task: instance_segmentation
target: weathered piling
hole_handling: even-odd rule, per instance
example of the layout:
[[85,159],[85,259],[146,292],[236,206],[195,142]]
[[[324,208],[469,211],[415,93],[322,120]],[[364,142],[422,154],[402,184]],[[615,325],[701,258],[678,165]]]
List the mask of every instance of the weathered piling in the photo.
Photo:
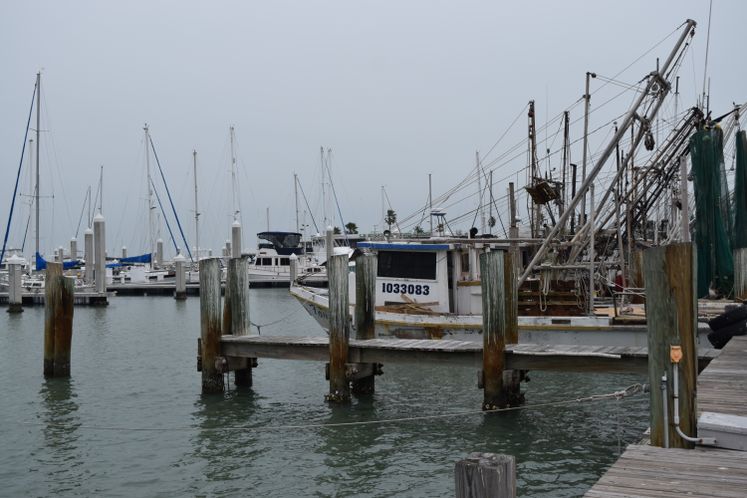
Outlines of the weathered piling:
[[[516,263],[516,253],[509,251],[504,253],[504,286],[506,299],[504,303],[505,309],[505,344],[518,344],[519,340],[518,327],[518,285],[519,269]],[[524,403],[524,396],[521,392],[520,384],[525,372],[517,370],[505,370],[503,377],[504,387],[507,392],[508,398],[508,402],[510,406],[517,406]]]
[[[693,446],[677,435],[673,424],[665,424],[665,414],[674,414],[672,397],[673,375],[672,362],[681,353],[679,361],[679,410],[681,417],[680,427],[685,434],[695,437],[696,423],[696,386],[698,361],[696,346],[697,322],[697,305],[694,267],[695,263],[695,251],[692,243],[681,243],[652,248],[645,251],[643,259],[643,275],[646,286],[646,314],[648,329],[648,365],[650,388],[650,436],[652,446],[663,446],[667,439],[670,447],[685,448]],[[667,377],[668,395],[665,400],[662,390],[654,387],[661,384],[663,376]],[[681,350],[672,352],[672,346],[678,346]]]
[[85,261],[84,282],[87,285],[92,285],[94,282],[94,254],[93,231],[91,228],[87,228],[84,233],[84,257]]
[[73,236],[70,241],[70,258],[74,261],[77,257],[78,252],[77,251],[77,239]]
[[[231,258],[228,263],[223,322],[223,333],[228,335],[241,336],[246,336],[250,334],[249,293],[248,270],[248,262],[246,258]],[[235,366],[235,385],[240,386],[252,386],[252,376],[251,369],[256,359],[250,358],[241,359],[243,366]]]
[[62,263],[64,260],[64,250],[61,246],[57,249],[55,257],[56,261]]
[[747,248],[736,248],[733,253],[734,265],[734,275],[735,289],[734,297],[742,300],[747,299]]
[[486,453],[472,453],[468,458],[458,461],[455,467],[455,497],[460,498],[486,498],[490,497],[511,498],[516,497],[516,466],[514,457],[509,455]]
[[25,260],[14,254],[7,260],[8,274],[8,301],[9,305],[7,311],[10,313],[16,313],[23,312],[22,301],[22,266]]
[[[375,309],[377,258],[375,254],[362,254],[355,259],[356,290],[355,318],[355,338],[360,340],[375,339]],[[364,394],[372,394],[375,389],[375,375],[380,372],[380,365],[372,363],[351,365],[348,372],[352,381],[352,392],[359,395]]]
[[350,330],[348,280],[348,257],[344,255],[336,255],[327,260],[327,266],[329,286],[329,350],[330,354],[329,369],[329,375],[330,389],[329,394],[325,396],[325,400],[336,403],[342,403],[350,401],[350,384],[346,372],[346,367],[348,359],[349,334]]
[[231,252],[230,256],[233,258],[241,258],[241,225],[238,220],[233,222],[231,230]]
[[62,263],[54,263],[48,262],[45,278],[45,316],[44,339],[44,375],[48,377],[68,377],[70,373],[70,355],[72,335],[74,292],[74,279],[64,277],[62,271]]
[[175,269],[175,299],[180,300],[185,300],[187,296],[186,293],[186,283],[185,264],[186,258],[180,253],[174,257]]
[[508,403],[508,394],[504,385],[503,378],[505,362],[504,353],[506,340],[507,324],[506,304],[508,300],[505,287],[504,251],[498,250],[480,254],[480,266],[482,294],[483,338],[483,360],[482,385],[484,392],[483,410],[489,410],[506,407]]
[[222,372],[222,363],[216,364],[221,361],[220,354],[221,324],[221,294],[220,267],[219,260],[214,258],[207,258],[199,261],[201,344],[202,393],[222,393],[224,389],[224,382]]
[[[334,229],[329,225],[326,229],[325,238],[325,243],[326,257],[327,265],[329,265],[330,258],[334,255]],[[328,270],[329,272],[329,266],[327,266]]]
[[95,269],[94,274],[95,290],[99,293],[106,293],[106,257],[105,246],[106,242],[105,235],[105,219],[99,212],[94,218],[93,240],[94,250],[94,263]]
[[121,249],[121,257],[123,258],[127,258],[128,256],[127,247],[125,246],[124,245]]

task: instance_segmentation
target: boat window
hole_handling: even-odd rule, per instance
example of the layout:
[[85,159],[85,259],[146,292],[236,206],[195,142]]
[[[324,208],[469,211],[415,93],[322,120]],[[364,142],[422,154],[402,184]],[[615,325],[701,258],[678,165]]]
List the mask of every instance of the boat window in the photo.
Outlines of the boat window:
[[290,265],[290,261],[289,258],[280,258],[280,265],[283,266],[288,266]]
[[436,280],[436,252],[381,251],[378,253],[378,269],[377,274],[379,277],[400,278],[411,278]]
[[461,260],[461,269],[463,273],[469,273],[470,269],[470,262],[469,253],[467,252],[462,252],[461,254],[460,252]]

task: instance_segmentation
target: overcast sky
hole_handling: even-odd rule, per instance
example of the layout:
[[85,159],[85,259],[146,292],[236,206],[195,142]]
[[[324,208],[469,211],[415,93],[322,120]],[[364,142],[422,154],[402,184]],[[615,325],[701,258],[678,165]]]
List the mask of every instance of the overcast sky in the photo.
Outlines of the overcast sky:
[[[75,232],[87,188],[98,183],[99,166],[104,165],[103,213],[107,220],[107,243],[110,256],[126,244],[132,254],[148,250],[143,124],[147,122],[190,245],[194,245],[192,150],[197,149],[202,246],[216,249],[228,237],[231,223],[230,124],[236,131],[240,205],[247,249],[256,246],[255,233],[265,229],[267,207],[272,230],[295,230],[293,172],[297,173],[317,222],[321,227],[320,146],[332,149],[331,172],[342,216],[367,232],[382,227],[381,185],[401,219],[419,211],[428,199],[428,174],[432,172],[434,197],[454,186],[475,167],[475,150],[485,154],[518,116],[516,124],[485,161],[526,140],[526,101],[535,99],[539,126],[581,98],[586,70],[612,77],[661,41],[665,40],[618,79],[634,85],[673,48],[677,27],[689,17],[699,22],[695,40],[681,68],[680,109],[692,106],[702,90],[708,11],[707,1],[653,2],[649,1],[603,2],[558,1],[498,2],[413,1],[194,2],[182,1],[4,1],[0,6],[0,60],[3,70],[0,95],[0,214],[3,230],[10,204],[36,72],[42,70],[42,250],[65,244]],[[719,115],[747,98],[743,28],[747,2],[716,0],[713,9],[708,67],[712,110]],[[27,197],[19,197],[9,241],[13,248],[21,245],[29,213]],[[507,178],[527,165],[523,154],[496,169],[496,197],[504,195]],[[624,96],[609,107],[608,117],[623,114],[632,98]],[[447,209],[447,219],[473,208],[474,200]],[[19,191],[29,194],[28,164],[24,164]],[[557,126],[539,137],[550,148]],[[155,180],[166,209],[168,201],[159,179]],[[603,123],[605,114],[596,114],[590,127]],[[571,117],[580,119],[583,108],[575,106]],[[471,218],[453,228],[469,229]],[[512,177],[523,186],[524,172]],[[164,224],[160,233],[170,247]]]

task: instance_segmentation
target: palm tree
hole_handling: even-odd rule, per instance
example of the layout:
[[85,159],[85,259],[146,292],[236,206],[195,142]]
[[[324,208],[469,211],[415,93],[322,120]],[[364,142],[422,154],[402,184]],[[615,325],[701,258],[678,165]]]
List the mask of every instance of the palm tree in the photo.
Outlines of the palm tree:
[[358,229],[357,224],[353,222],[350,222],[345,225],[346,232],[349,234],[356,234],[358,233]]
[[391,226],[396,223],[397,219],[396,212],[392,209],[388,209],[387,212],[386,216],[384,220],[387,224],[389,228],[389,232],[391,233]]

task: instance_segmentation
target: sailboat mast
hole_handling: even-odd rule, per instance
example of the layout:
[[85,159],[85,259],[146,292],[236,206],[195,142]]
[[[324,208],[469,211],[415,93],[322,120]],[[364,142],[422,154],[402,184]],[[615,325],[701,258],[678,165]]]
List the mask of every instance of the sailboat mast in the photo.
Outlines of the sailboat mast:
[[144,127],[145,139],[146,178],[148,196],[147,197],[148,223],[148,252],[153,255],[154,251],[154,237],[153,232],[154,228],[153,209],[154,211],[153,198],[153,190],[150,171],[149,146],[150,139],[149,132],[149,128],[146,122]]
[[236,160],[234,146],[234,127],[232,124],[230,127],[230,140],[231,162],[232,191],[232,208],[233,220],[237,221],[238,212],[236,198],[237,194],[236,189]]
[[297,175],[294,171],[293,177],[294,175],[294,195],[295,209],[296,229],[296,233],[300,233],[299,215],[298,198],[298,184]]
[[194,185],[194,200],[195,222],[195,234],[196,248],[195,252],[197,260],[199,261],[199,220],[198,199],[197,172],[197,154],[196,150],[193,150],[193,163]]
[[40,184],[39,164],[40,152],[40,105],[41,81],[40,72],[37,73],[36,116],[36,169],[35,173],[36,179],[36,183],[34,195],[35,199],[35,254],[40,254],[40,210],[39,206]]
[[325,228],[329,225],[326,212],[326,206],[325,183],[325,169],[324,146],[320,147],[321,169],[321,186],[322,198],[323,220],[323,224]]
[[104,168],[102,164],[100,167],[99,192],[99,200],[98,209],[99,213],[103,213],[103,170]]

